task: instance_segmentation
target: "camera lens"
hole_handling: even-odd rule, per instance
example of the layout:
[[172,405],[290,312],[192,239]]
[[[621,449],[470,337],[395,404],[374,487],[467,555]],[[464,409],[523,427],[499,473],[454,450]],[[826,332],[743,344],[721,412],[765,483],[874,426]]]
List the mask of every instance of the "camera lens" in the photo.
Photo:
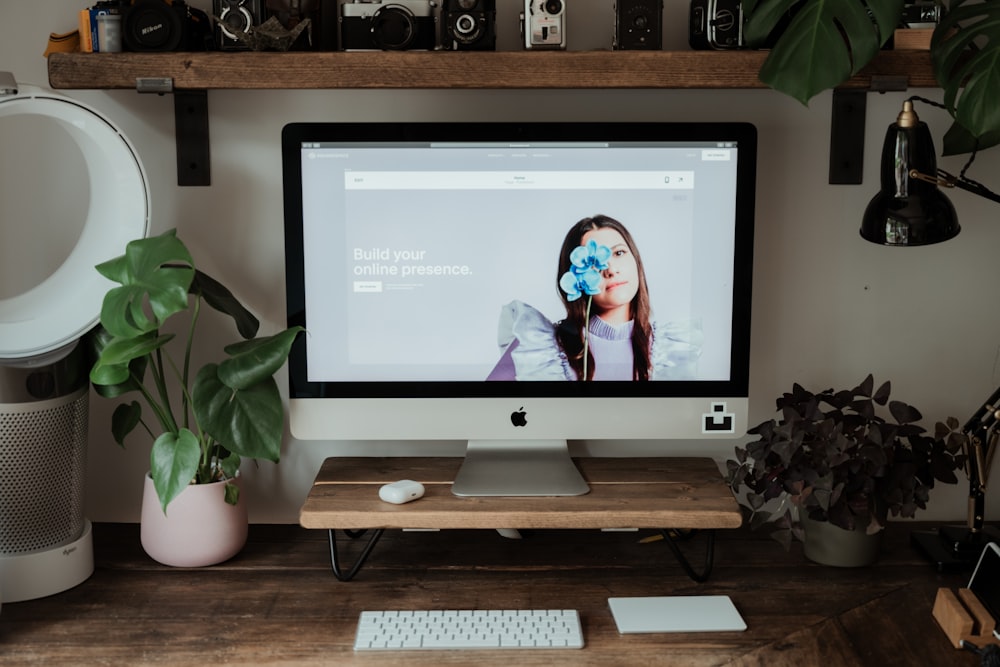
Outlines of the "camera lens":
[[559,14],[563,10],[563,5],[562,0],[546,0],[544,4],[544,9],[546,13],[553,15]]
[[414,41],[417,29],[414,20],[414,16],[410,10],[400,5],[394,5],[380,8],[372,17],[371,32],[373,40],[378,47],[389,50],[404,50]]
[[160,0],[137,0],[134,4],[126,9],[123,15],[123,38],[126,46],[133,51],[173,51],[180,45],[183,28],[181,18],[175,9]]
[[252,18],[248,10],[242,7],[238,7],[235,9],[225,9],[220,17],[221,21],[220,29],[225,36],[230,39],[236,40],[237,38],[233,30],[237,30],[248,33],[252,26]]
[[471,15],[465,14],[458,17],[455,22],[455,28],[456,32],[467,35],[476,29],[476,21]]
[[472,14],[463,14],[456,17],[453,23],[453,30],[449,31],[455,40],[464,44],[470,44],[475,42],[482,37],[484,30],[484,24],[482,24]]
[[645,15],[641,14],[634,17],[633,21],[633,25],[636,29],[643,30],[647,29],[649,25],[649,18]]

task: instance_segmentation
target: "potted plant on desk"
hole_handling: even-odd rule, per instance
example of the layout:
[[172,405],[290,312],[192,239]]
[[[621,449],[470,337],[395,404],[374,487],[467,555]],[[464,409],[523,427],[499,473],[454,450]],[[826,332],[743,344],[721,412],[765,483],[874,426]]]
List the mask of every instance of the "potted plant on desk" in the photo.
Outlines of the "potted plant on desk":
[[[788,548],[793,536],[804,542],[806,557],[823,564],[849,566],[871,564],[878,556],[879,535],[889,516],[913,517],[918,509],[924,509],[934,482],[957,483],[956,469],[964,464],[961,435],[956,418],[937,424],[933,437],[917,424],[922,418],[918,410],[902,402],[889,400],[890,382],[875,389],[871,374],[858,386],[849,390],[813,393],[797,384],[776,401],[781,420],[770,419],[748,431],[759,439],[736,449],[736,459],[727,461],[727,483],[749,511],[753,528],[767,523],[776,528],[774,536]],[[878,413],[887,406],[890,420]]]
[[[99,273],[119,284],[105,294],[99,326],[87,337],[95,360],[89,376],[98,394],[109,398],[137,392],[156,423],[147,423],[138,399],[119,405],[112,415],[112,436],[123,447],[126,436],[141,424],[153,440],[143,499],[141,537],[145,552],[163,564],[183,566],[211,565],[228,559],[244,547],[247,531],[246,505],[240,493],[238,470],[242,457],[278,461],[284,424],[284,408],[273,374],[284,364],[300,327],[292,327],[270,337],[255,338],[260,323],[225,287],[197,269],[187,249],[172,230],[161,235],[129,242],[124,255],[97,266]],[[194,374],[190,366],[200,312],[203,303],[231,317],[244,341],[225,347],[226,358],[219,363],[206,363]],[[184,337],[162,330],[169,318],[186,313]]]

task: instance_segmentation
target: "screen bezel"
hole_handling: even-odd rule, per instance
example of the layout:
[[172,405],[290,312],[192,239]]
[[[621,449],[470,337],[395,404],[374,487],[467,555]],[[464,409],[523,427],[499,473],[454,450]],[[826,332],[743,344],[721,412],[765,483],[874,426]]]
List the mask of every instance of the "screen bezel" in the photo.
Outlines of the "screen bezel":
[[290,399],[379,398],[534,398],[667,397],[747,397],[749,381],[749,351],[753,229],[757,140],[755,127],[747,123],[633,123],[617,122],[589,123],[511,122],[481,123],[289,123],[282,130],[287,310],[289,325],[308,327],[305,298],[301,148],[303,142],[366,142],[393,144],[401,142],[569,142],[706,141],[735,142],[738,148],[735,222],[730,373],[729,380],[681,380],[649,383],[621,382],[315,382],[308,381],[305,336],[298,337],[288,358]]

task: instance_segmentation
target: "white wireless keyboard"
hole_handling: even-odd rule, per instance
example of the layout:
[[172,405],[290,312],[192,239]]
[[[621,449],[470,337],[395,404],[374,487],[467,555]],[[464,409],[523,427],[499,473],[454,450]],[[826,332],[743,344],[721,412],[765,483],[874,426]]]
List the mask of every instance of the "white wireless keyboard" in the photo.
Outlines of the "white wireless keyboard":
[[360,614],[354,648],[359,651],[364,650],[436,649],[582,648],[584,642],[577,610],[433,610],[395,611],[365,611]]

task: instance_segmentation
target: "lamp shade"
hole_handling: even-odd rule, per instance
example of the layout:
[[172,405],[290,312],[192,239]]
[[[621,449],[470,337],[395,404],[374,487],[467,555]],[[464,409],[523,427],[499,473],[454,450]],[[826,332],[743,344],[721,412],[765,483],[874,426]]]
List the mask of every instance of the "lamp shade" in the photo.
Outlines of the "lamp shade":
[[933,244],[951,239],[959,233],[960,228],[955,210],[951,202],[935,183],[917,178],[917,173],[935,178],[937,174],[935,151],[927,124],[918,119],[912,108],[912,103],[907,99],[896,122],[890,125],[886,133],[880,161],[881,190],[872,198],[865,211],[860,232],[864,239],[878,244],[894,246],[915,246]]

